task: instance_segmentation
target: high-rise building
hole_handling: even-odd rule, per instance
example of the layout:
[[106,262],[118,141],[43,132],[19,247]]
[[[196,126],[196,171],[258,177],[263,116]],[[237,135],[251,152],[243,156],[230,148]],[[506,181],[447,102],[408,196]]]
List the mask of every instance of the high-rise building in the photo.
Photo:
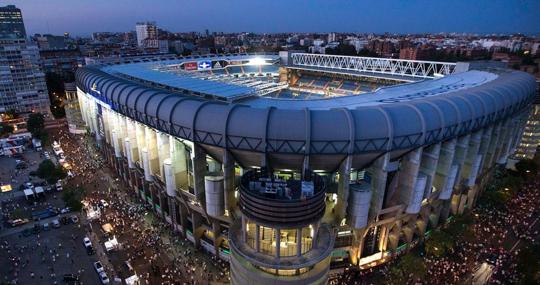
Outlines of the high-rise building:
[[22,16],[21,10],[13,5],[8,5],[0,8],[0,38],[26,38],[26,33]]
[[328,36],[328,43],[336,41],[336,34],[334,33],[329,33]]
[[157,40],[158,32],[157,27],[155,22],[140,22],[136,24],[136,27],[137,43],[139,47],[145,47],[145,41],[148,42],[152,42],[152,40]]
[[40,58],[38,47],[25,39],[26,35],[23,21],[20,10],[12,5],[0,8],[0,112],[4,112],[9,110],[13,110],[24,115],[33,112],[40,112],[47,116],[50,112],[50,103],[45,79],[45,75],[40,68],[39,62]]

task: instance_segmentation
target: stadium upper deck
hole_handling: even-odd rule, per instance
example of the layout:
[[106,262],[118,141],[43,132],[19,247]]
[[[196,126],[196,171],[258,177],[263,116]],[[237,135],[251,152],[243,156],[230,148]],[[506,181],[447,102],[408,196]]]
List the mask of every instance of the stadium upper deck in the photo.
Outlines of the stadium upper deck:
[[[191,58],[100,66],[91,66],[79,70],[77,76],[79,88],[111,106],[114,110],[147,124],[166,131],[181,138],[192,140],[206,145],[266,153],[308,154],[312,156],[325,155],[324,159],[313,160],[315,169],[333,169],[343,157],[337,156],[332,158],[327,155],[362,154],[368,152],[374,155],[380,152],[403,150],[434,143],[480,129],[521,111],[533,99],[535,84],[534,79],[525,73],[501,69],[486,71],[473,70],[454,73],[441,77],[440,71],[445,67],[428,69],[424,73],[417,73],[421,68],[410,65],[411,69],[396,73],[416,79],[423,74],[426,80],[383,88],[358,95],[326,97],[308,100],[271,98],[258,95],[255,87],[231,82],[205,79],[199,71],[209,72],[218,66],[258,66],[278,63],[281,59],[276,55],[232,55],[211,57]],[[378,66],[370,71],[383,79],[388,75],[393,77],[391,64],[387,69]],[[288,82],[272,85],[276,90],[289,85],[292,76],[288,71],[282,72],[279,77],[286,76]],[[328,67],[321,64],[323,70],[333,69],[335,73],[361,67],[339,66]],[[360,159],[352,165],[361,166],[369,160]],[[246,165],[253,164],[246,158]],[[317,67],[310,63],[310,69]],[[446,69],[447,74],[453,70]]]

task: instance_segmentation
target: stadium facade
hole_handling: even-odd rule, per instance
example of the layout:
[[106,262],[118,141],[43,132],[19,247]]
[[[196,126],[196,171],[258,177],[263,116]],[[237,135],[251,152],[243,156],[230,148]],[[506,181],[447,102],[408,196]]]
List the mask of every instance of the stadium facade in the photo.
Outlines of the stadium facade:
[[477,68],[468,63],[449,63],[353,57],[283,52],[278,55],[211,55],[199,57],[145,57],[118,59],[79,69],[76,75],[79,100],[83,117],[111,165],[130,186],[156,213],[197,246],[230,262],[232,284],[326,284],[329,270],[349,263],[365,268],[381,263],[411,247],[453,216],[473,207],[494,166],[505,162],[518,145],[535,92],[535,80],[525,73],[487,66]]

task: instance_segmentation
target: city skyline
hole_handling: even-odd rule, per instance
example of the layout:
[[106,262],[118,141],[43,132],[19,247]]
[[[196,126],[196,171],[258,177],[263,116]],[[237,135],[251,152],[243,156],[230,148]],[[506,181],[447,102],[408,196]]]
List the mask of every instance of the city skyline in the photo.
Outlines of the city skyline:
[[[254,2],[239,0],[223,2],[219,1],[207,1],[200,3],[168,0],[160,1],[161,6],[146,0],[136,1],[137,5],[128,5],[134,2],[124,0],[114,1],[70,1],[54,0],[45,2],[15,0],[4,3],[17,5],[23,11],[29,36],[36,33],[60,34],[66,32],[78,36],[87,36],[94,32],[114,32],[133,31],[137,21],[157,21],[158,27],[174,32],[204,31],[233,32],[273,33],[288,32],[310,32],[395,33],[399,34],[418,33],[453,33],[504,34],[521,33],[531,35],[540,35],[540,1],[455,1],[451,3],[433,3],[429,1],[381,1],[374,3],[363,1],[354,2],[346,1],[335,2],[319,1],[295,1],[294,5],[286,1]],[[421,16],[418,11],[424,11]]]

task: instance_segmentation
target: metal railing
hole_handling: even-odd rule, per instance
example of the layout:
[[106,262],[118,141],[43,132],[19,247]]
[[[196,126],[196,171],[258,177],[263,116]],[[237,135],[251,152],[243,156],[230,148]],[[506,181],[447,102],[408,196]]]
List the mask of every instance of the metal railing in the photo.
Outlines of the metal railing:
[[388,75],[419,78],[434,78],[448,75],[454,72],[456,63],[428,61],[408,60],[382,58],[362,57],[334,55],[299,53],[291,53],[292,66],[315,67],[315,68],[328,69],[334,71],[347,71],[382,74]]

